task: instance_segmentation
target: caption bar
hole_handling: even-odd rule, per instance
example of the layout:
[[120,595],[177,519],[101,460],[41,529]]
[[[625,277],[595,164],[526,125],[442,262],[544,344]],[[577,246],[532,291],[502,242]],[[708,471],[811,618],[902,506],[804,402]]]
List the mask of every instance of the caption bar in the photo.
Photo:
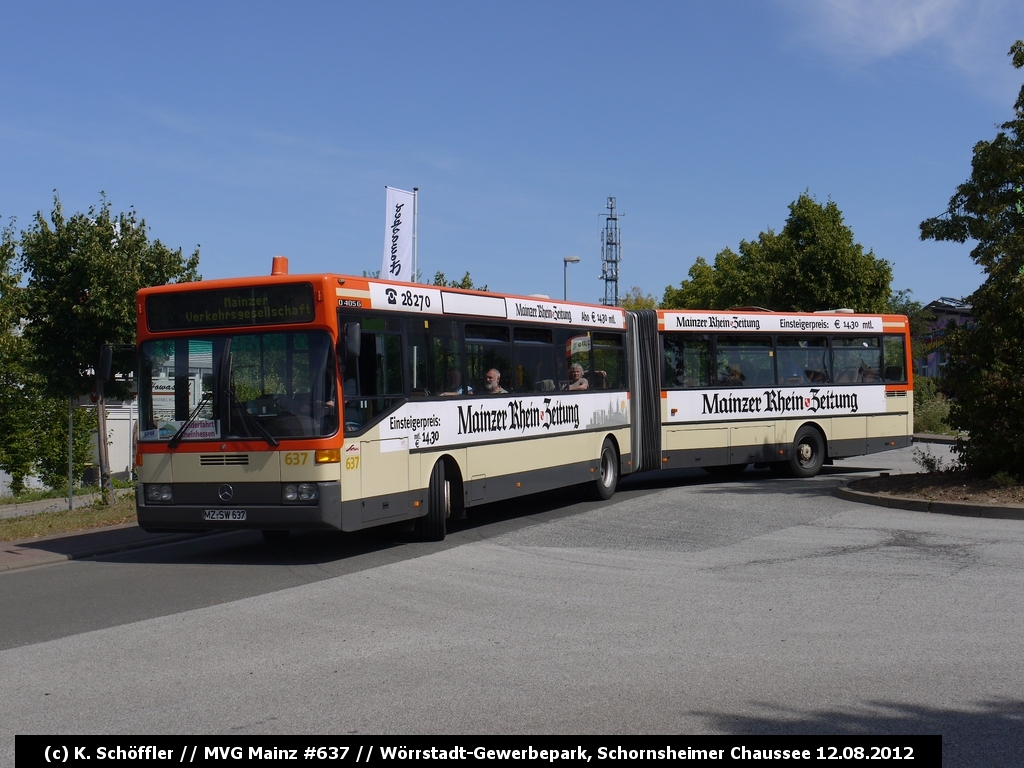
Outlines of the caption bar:
[[268,760],[287,761],[305,766],[355,764],[401,765],[420,764],[463,765],[491,762],[528,766],[542,765],[571,766],[598,764],[613,766],[640,761],[646,764],[781,765],[845,766],[890,764],[918,768],[941,766],[941,735],[877,736],[631,736],[617,737],[515,736],[430,737],[232,736],[63,736],[17,735],[15,741],[16,765],[166,766],[177,765],[209,766],[246,764]]

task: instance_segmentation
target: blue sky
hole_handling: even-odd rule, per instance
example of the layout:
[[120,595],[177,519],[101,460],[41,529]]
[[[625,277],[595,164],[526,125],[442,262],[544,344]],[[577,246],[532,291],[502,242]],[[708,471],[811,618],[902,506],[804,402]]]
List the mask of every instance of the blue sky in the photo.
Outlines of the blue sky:
[[956,186],[969,176],[972,146],[1009,118],[1024,74],[1010,66],[1007,50],[1024,32],[1024,3],[989,0],[690,2],[545,2],[43,3],[6,0],[0,5],[0,217],[27,228],[35,211],[48,212],[56,189],[66,212],[85,211],[105,191],[116,211],[134,207],[158,237],[171,247],[201,248],[201,273],[207,278],[268,273],[273,254],[289,255],[292,272],[360,273],[380,268],[384,239],[384,185],[420,189],[419,267],[428,280],[437,269],[457,278],[466,271],[495,290],[561,296],[564,255],[580,255],[568,278],[570,299],[596,302],[602,295],[599,235],[607,196],[617,197],[623,237],[620,292],[635,284],[660,298],[666,284],[678,285],[694,260],[782,226],[791,201],[804,191],[837,202],[859,243],[894,264],[894,288],[910,288],[919,301],[970,294],[982,279],[965,246],[918,241],[918,223],[943,211]]

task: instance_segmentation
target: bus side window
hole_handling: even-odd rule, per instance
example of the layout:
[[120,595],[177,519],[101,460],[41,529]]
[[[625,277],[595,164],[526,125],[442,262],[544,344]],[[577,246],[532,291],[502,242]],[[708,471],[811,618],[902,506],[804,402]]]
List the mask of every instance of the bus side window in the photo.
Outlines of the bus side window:
[[717,341],[716,364],[717,382],[720,386],[733,387],[764,386],[761,382],[774,380],[774,368],[771,337],[718,336]]
[[[559,366],[557,385],[558,390],[568,390],[570,386],[571,369],[575,365],[580,365],[582,378],[586,378],[588,371],[592,370],[592,336],[590,331],[571,328],[558,328],[553,332],[555,350],[562,362]],[[589,389],[589,379],[587,385]]]
[[626,367],[623,334],[618,333],[595,331],[593,335],[593,370],[588,376],[590,380],[590,386],[594,389],[623,389],[627,387]]
[[[446,394],[461,394],[466,391],[462,386],[462,357],[457,324],[450,320],[432,318],[428,320],[416,318],[409,321],[408,334],[408,352],[410,375],[410,395],[414,397],[436,396]],[[458,385],[452,384],[457,377]]]
[[488,370],[494,369],[498,371],[500,378],[498,384],[501,389],[508,390],[513,381],[512,350],[509,327],[505,326],[467,323],[465,327],[465,342],[467,369],[469,384],[477,395],[488,393],[486,378]]
[[906,354],[905,337],[901,335],[885,335],[883,341],[884,381],[888,383],[907,383],[906,368]]
[[880,339],[876,337],[852,337],[832,336],[834,381],[838,384],[869,382],[878,382],[881,377],[881,352]]
[[345,426],[346,432],[357,431],[396,404],[405,394],[402,351],[401,320],[396,318],[360,316],[359,321],[362,329],[359,356],[345,360],[342,365],[343,385],[342,389]]
[[552,332],[550,328],[538,327],[515,327],[513,344],[515,372],[512,381],[507,383],[502,379],[503,387],[512,392],[543,392],[555,390],[559,375],[554,347],[552,343]]
[[801,386],[818,383],[825,383],[829,381],[828,364],[828,345],[826,337],[803,337],[779,336],[776,341],[776,354],[779,384],[785,386]]
[[711,352],[710,337],[706,335],[676,333],[663,335],[663,356],[662,389],[670,389],[708,387],[711,381],[710,370]]

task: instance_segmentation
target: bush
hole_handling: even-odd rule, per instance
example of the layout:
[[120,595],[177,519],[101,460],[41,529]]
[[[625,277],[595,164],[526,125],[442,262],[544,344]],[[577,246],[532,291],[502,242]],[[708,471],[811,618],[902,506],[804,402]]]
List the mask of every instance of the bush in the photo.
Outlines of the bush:
[[914,433],[944,434],[955,434],[947,422],[950,409],[950,405],[947,399],[938,389],[935,379],[927,377],[917,377],[914,382]]

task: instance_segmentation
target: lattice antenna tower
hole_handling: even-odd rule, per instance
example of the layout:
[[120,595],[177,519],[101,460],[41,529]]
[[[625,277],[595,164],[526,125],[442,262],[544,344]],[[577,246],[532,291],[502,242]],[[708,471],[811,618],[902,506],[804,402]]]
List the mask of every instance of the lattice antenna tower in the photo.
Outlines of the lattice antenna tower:
[[608,197],[606,205],[608,212],[605,216],[605,226],[601,234],[602,244],[602,271],[601,278],[605,283],[605,291],[601,304],[608,306],[617,306],[619,302],[618,280],[619,276],[619,263],[621,259],[621,237],[618,222],[619,216],[625,214],[616,214],[616,197]]

